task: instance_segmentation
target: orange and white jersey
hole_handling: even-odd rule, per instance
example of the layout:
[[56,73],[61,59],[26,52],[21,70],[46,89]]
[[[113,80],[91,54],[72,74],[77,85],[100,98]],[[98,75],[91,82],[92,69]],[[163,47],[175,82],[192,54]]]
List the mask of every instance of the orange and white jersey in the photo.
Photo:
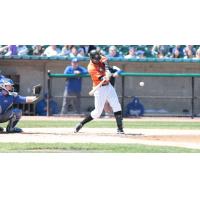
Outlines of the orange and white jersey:
[[[105,75],[105,66],[104,62],[107,61],[107,58],[103,56],[101,56],[101,59],[99,63],[97,64],[96,64],[91,61],[89,62],[88,67],[88,71],[91,77],[93,83],[93,87],[97,85],[101,82],[100,77],[106,76]],[[106,81],[105,82],[106,84]]]

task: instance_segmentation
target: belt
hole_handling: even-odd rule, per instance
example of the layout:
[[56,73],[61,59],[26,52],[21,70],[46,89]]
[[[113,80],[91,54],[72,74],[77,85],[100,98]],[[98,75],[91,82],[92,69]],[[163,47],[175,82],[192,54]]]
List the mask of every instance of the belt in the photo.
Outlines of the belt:
[[106,86],[110,84],[108,83],[104,83],[106,84],[102,84],[102,86]]

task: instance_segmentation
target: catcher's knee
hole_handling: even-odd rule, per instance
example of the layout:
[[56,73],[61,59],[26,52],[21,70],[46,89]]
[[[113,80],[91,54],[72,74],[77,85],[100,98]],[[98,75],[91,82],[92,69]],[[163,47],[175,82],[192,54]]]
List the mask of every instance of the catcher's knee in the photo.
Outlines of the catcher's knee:
[[13,109],[13,117],[17,119],[15,120],[19,120],[21,118],[22,114],[22,110],[15,108],[17,109]]

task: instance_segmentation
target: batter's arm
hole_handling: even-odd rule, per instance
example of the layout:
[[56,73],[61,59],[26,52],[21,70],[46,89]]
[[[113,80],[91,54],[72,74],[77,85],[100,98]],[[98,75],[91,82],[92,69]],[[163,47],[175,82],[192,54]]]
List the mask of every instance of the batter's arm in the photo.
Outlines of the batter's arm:
[[99,88],[100,88],[105,81],[105,77],[97,86],[93,87],[93,88],[89,93],[90,96],[94,95],[94,92]]

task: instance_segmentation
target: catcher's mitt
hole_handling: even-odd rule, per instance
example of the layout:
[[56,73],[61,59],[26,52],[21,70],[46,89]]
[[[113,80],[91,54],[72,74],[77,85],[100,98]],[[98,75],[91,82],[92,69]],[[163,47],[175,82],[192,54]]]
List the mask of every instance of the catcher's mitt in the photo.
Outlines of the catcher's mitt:
[[33,94],[37,96],[39,96],[41,92],[42,88],[43,87],[39,84],[34,86],[33,85],[32,92]]

